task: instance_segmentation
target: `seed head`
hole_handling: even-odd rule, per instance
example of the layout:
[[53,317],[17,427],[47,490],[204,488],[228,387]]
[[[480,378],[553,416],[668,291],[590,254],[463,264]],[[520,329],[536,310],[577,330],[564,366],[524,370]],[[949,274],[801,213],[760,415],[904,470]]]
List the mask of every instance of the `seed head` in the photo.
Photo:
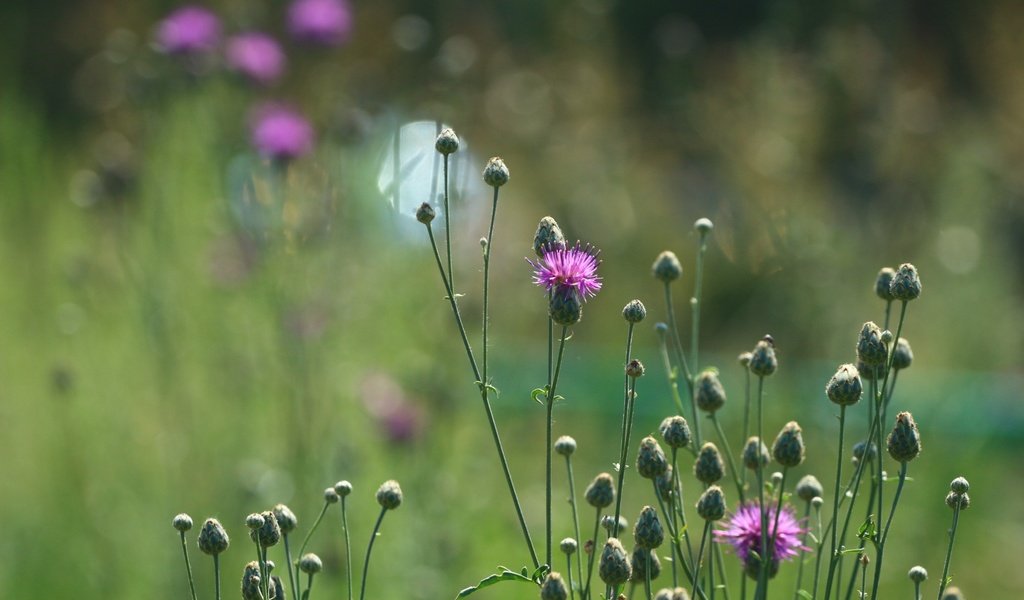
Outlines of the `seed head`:
[[969,492],[969,483],[964,477],[960,476],[952,480],[950,484],[950,490],[953,492],[963,494]]
[[487,163],[483,171],[483,179],[486,184],[492,187],[497,188],[503,186],[509,181],[510,175],[509,170],[503,161],[500,157],[491,157]]
[[773,445],[773,455],[777,462],[785,467],[793,467],[797,466],[803,462],[805,454],[805,447],[802,438],[801,428],[797,422],[791,421],[786,424],[778,435]]
[[891,295],[890,286],[894,276],[895,276],[895,270],[889,267],[885,267],[880,270],[876,279],[875,286],[875,292],[877,296],[883,300],[890,301],[896,299]]
[[822,497],[823,493],[823,486],[815,476],[811,475],[806,475],[799,480],[795,488],[796,495],[807,503],[813,499]]
[[917,426],[910,412],[900,412],[897,416],[895,425],[887,440],[888,452],[893,459],[899,462],[908,462],[918,456],[921,450],[921,442]]
[[778,363],[774,347],[774,340],[770,335],[766,335],[763,339],[758,342],[752,352],[748,367],[751,373],[762,377],[772,375],[777,369]]
[[856,366],[852,364],[842,364],[826,385],[826,396],[834,403],[841,406],[852,406],[859,401],[863,393],[863,384]]
[[680,278],[682,274],[682,267],[678,259],[674,253],[666,250],[659,254],[652,266],[652,271],[655,279],[664,283],[669,283]]
[[393,510],[399,507],[403,499],[403,494],[398,482],[394,480],[388,480],[381,485],[376,494],[377,504],[388,510]]
[[299,569],[306,574],[315,574],[321,572],[323,568],[322,562],[319,556],[313,553],[305,553],[299,560]]
[[700,373],[696,382],[695,398],[698,408],[709,413],[714,413],[723,407],[726,401],[726,393],[719,379],[717,369],[709,368]]
[[415,214],[417,221],[425,225],[429,224],[436,218],[436,213],[433,207],[428,203],[424,201],[417,209]]
[[575,439],[567,435],[563,435],[558,438],[554,444],[554,450],[560,455],[567,457],[571,456],[575,452],[577,445]]
[[332,504],[340,502],[340,496],[333,486],[325,489],[323,495],[324,499],[327,504]]
[[182,513],[175,516],[172,521],[173,528],[182,533],[189,531],[193,525],[192,519],[187,513]]
[[946,503],[949,508],[953,509],[959,507],[960,510],[964,510],[970,507],[970,497],[966,492],[962,493],[951,491],[946,497]]
[[570,326],[579,322],[582,316],[582,300],[577,294],[570,291],[557,291],[551,295],[549,303],[549,316],[554,323],[564,326]]
[[281,539],[282,532],[273,511],[265,511],[261,514],[263,518],[263,522],[260,527],[250,531],[250,538],[254,541],[258,541],[261,547],[267,548],[276,545]]
[[748,439],[744,449],[742,457],[745,467],[752,470],[756,470],[759,466],[762,467],[766,465],[770,462],[770,455],[767,446],[755,436]]
[[691,437],[691,433],[688,424],[685,419],[681,416],[676,415],[665,418],[660,425],[659,430],[665,443],[671,448],[681,448],[686,446],[690,443]]
[[353,488],[351,483],[347,480],[343,480],[338,482],[334,485],[334,489],[337,494],[342,498],[344,498],[351,494]]
[[706,521],[716,521],[721,519],[725,516],[726,504],[724,494],[719,486],[713,485],[705,490],[698,500],[696,507],[698,515]]
[[534,251],[538,257],[542,257],[545,252],[549,250],[566,248],[566,241],[564,236],[556,221],[551,216],[545,216],[540,221],[535,234],[533,245]]
[[568,597],[568,589],[561,575],[556,572],[550,572],[546,577],[541,587],[541,600],[566,600]]
[[612,537],[606,541],[599,563],[599,577],[608,585],[617,586],[629,581],[632,571],[629,558],[619,539]]
[[263,516],[259,513],[252,513],[247,516],[245,522],[247,527],[251,530],[257,530],[263,526],[264,522]]
[[650,506],[644,506],[640,514],[634,527],[634,539],[637,546],[648,550],[660,547],[664,540],[664,530],[658,518],[656,510]]
[[703,236],[705,236],[713,230],[713,224],[711,220],[707,218],[700,218],[695,222],[694,227],[697,232]]
[[625,320],[630,323],[638,323],[644,320],[646,316],[646,309],[643,303],[638,299],[633,299],[626,304],[622,312],[622,314]]
[[568,556],[573,554],[577,551],[578,547],[577,541],[574,538],[568,537],[563,539],[560,543],[560,550]]
[[710,484],[715,483],[723,478],[725,473],[724,468],[724,463],[720,453],[715,445],[711,442],[707,442],[702,446],[694,464],[694,474],[697,479],[706,484]]
[[631,562],[632,570],[631,581],[639,583],[645,581],[647,577],[648,558],[650,562],[650,579],[654,580],[661,574],[661,564],[659,559],[655,550],[647,549],[636,545],[631,556]]
[[888,356],[886,346],[881,339],[881,329],[873,322],[868,321],[864,324],[860,333],[856,349],[858,358],[863,364],[871,366],[884,365]]
[[297,518],[293,512],[284,504],[277,504],[272,509],[279,526],[282,534],[286,535],[292,532],[297,527]]
[[664,453],[657,441],[652,436],[648,436],[642,439],[637,456],[637,471],[640,476],[652,480],[663,474],[667,470],[668,462]]
[[964,600],[964,596],[958,587],[953,586],[946,589],[943,594],[941,600]]
[[585,499],[587,503],[596,508],[606,508],[614,502],[615,498],[615,492],[614,481],[611,475],[607,473],[599,473],[588,486],[585,491]]
[[908,575],[909,579],[913,582],[919,584],[923,582],[927,579],[928,575],[927,571],[924,567],[920,566],[914,566],[909,570]]
[[897,341],[895,348],[893,350],[892,366],[896,371],[908,368],[912,365],[913,355],[912,349],[908,341],[901,336]]
[[895,274],[890,284],[890,294],[894,299],[906,301],[914,300],[920,295],[922,290],[921,281],[916,268],[911,263],[903,263],[899,268]]
[[628,521],[624,516],[620,515],[617,522],[618,524],[616,528],[616,521],[614,515],[606,515],[602,517],[601,525],[611,537],[616,537],[618,532],[622,532],[628,529]]
[[241,593],[243,600],[264,600],[261,589],[261,580],[259,564],[255,561],[251,561],[245,565],[241,582]]
[[645,371],[644,365],[638,359],[631,359],[627,364],[625,369],[626,375],[633,379],[636,379],[644,375]]
[[451,128],[446,128],[437,136],[435,143],[435,149],[443,155],[449,155],[456,152],[459,148],[459,139],[455,133]]
[[217,555],[228,549],[229,545],[229,537],[226,531],[218,520],[214,518],[209,518],[205,522],[199,534],[197,541],[199,549],[204,553],[210,555]]

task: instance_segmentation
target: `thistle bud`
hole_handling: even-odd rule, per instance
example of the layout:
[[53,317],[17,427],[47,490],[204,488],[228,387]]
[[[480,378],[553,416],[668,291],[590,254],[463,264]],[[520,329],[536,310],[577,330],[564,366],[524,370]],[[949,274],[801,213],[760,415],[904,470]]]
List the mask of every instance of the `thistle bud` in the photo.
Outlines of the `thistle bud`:
[[701,236],[705,236],[713,230],[713,224],[711,220],[707,218],[700,218],[694,223],[694,228]]
[[264,524],[264,520],[263,516],[259,513],[252,513],[247,516],[245,522],[247,527],[251,530],[257,530],[261,528]]
[[566,247],[566,241],[564,236],[556,221],[551,216],[545,216],[540,221],[534,237],[533,247],[535,252],[538,257],[542,257],[544,253],[550,250],[563,249]]
[[909,579],[914,583],[919,584],[923,582],[927,579],[928,575],[927,571],[924,567],[920,566],[914,566],[909,570],[908,575]]
[[424,201],[417,209],[415,215],[418,222],[425,225],[429,225],[436,217],[436,210],[428,203]]
[[245,565],[241,582],[241,593],[243,600],[264,600],[261,589],[261,580],[259,564],[255,561],[251,561]]
[[892,343],[894,338],[894,334],[890,330],[886,329],[882,331],[880,339],[887,347]]
[[813,499],[822,497],[823,493],[823,486],[815,476],[811,475],[806,475],[799,480],[795,488],[796,495],[805,502],[809,502]]
[[284,504],[277,504],[272,509],[279,526],[282,534],[286,535],[292,532],[297,527],[297,519],[294,513]]
[[564,435],[558,438],[554,444],[554,450],[560,455],[567,457],[571,456],[575,452],[577,445],[575,439],[570,436]]
[[853,457],[858,461],[869,461],[874,460],[877,455],[877,448],[875,444],[866,440],[854,444],[852,451]]
[[896,272],[890,284],[890,294],[894,299],[908,301],[916,299],[921,293],[922,289],[920,277],[914,265],[907,263],[903,263]]
[[643,303],[638,299],[633,299],[625,305],[622,314],[625,320],[630,323],[638,323],[644,320],[646,316],[646,309]]
[[440,153],[446,156],[456,152],[459,148],[459,139],[455,133],[451,128],[446,128],[437,136],[435,143],[435,149]]
[[636,379],[644,375],[645,371],[644,365],[638,359],[631,359],[627,364],[625,370],[627,376],[633,379]]
[[774,346],[774,341],[770,335],[766,335],[763,339],[758,342],[752,352],[748,367],[751,373],[762,377],[771,375],[776,371],[778,364]]
[[857,366],[850,364],[844,364],[839,367],[826,386],[826,394],[830,401],[841,406],[850,406],[856,404],[860,399],[863,393],[863,384]]
[[276,518],[272,511],[264,511],[262,514],[263,522],[260,527],[250,531],[250,538],[254,541],[258,541],[261,547],[266,548],[276,545],[280,541],[282,533]]
[[911,461],[918,456],[921,450],[921,443],[919,433],[915,422],[910,412],[902,412],[897,415],[896,423],[887,440],[887,446],[890,456],[895,460],[902,463]]
[[673,600],[673,593],[672,589],[668,588],[664,588],[658,591],[653,595],[653,600]]
[[861,331],[856,348],[858,359],[866,365],[872,366],[879,365],[883,365],[886,361],[888,355],[886,346],[881,339],[881,329],[873,322],[868,321],[864,324]]
[[668,331],[668,325],[663,322],[656,323],[654,328],[656,333],[660,336],[664,336]]
[[660,547],[664,540],[664,530],[658,518],[656,510],[650,506],[644,506],[641,512],[634,527],[634,539],[637,546],[648,550]]
[[812,507],[816,510],[820,510],[823,504],[823,498],[821,496],[812,498],[810,503]]
[[722,479],[725,473],[723,460],[716,446],[710,442],[706,442],[702,447],[695,461],[694,468],[694,474],[696,479],[706,484],[712,484]]
[[[744,562],[744,573],[750,578],[755,580],[759,579],[761,568],[761,558],[757,552],[749,552]],[[767,574],[769,579],[773,578],[778,574],[780,561],[773,556],[769,562],[767,569]],[[772,550],[769,546],[769,554],[773,554]]]
[[286,597],[283,584],[279,576],[271,576],[272,587],[272,594],[271,596],[273,600],[286,600]]
[[566,600],[568,597],[568,589],[561,575],[556,572],[549,572],[541,586],[541,600]]
[[717,370],[710,368],[700,373],[696,381],[695,400],[698,407],[702,410],[709,413],[714,413],[724,406],[726,399],[726,393],[719,379]]
[[967,493],[969,490],[969,482],[964,477],[960,476],[952,480],[950,484],[950,491],[961,494]]
[[771,474],[770,479],[770,483],[772,488],[776,488],[780,486],[784,477],[781,471],[776,471]]
[[624,516],[620,515],[616,523],[614,515],[606,515],[602,517],[601,524],[602,528],[604,528],[610,537],[616,537],[618,532],[622,532],[628,529],[628,521]]
[[342,498],[344,498],[351,494],[353,488],[351,483],[347,480],[343,480],[338,482],[334,485],[334,489],[337,494]]
[[615,492],[614,481],[611,475],[607,473],[599,473],[585,490],[585,499],[587,503],[596,508],[606,508],[614,502],[615,498]]
[[738,362],[741,366],[745,368],[749,368],[749,366],[752,356],[752,352],[744,352],[739,354],[737,358]]
[[681,587],[677,587],[673,592],[672,600],[690,600],[690,596],[686,589]]
[[228,549],[229,545],[229,537],[226,531],[218,520],[214,518],[209,518],[205,522],[199,534],[197,541],[199,549],[204,553],[210,555],[217,555]]
[[563,539],[560,543],[560,550],[568,556],[574,554],[577,550],[578,546],[577,542],[574,538],[568,537]]
[[773,455],[777,462],[785,467],[793,467],[797,466],[803,462],[805,454],[805,448],[800,427],[797,422],[791,421],[786,424],[777,436],[773,446]]
[[964,596],[958,587],[953,586],[946,589],[942,595],[941,600],[965,600]]
[[748,439],[742,455],[742,459],[746,468],[753,470],[763,467],[770,462],[770,455],[767,446],[755,436]]
[[684,417],[676,415],[665,418],[660,425],[659,430],[665,443],[671,448],[681,448],[686,446],[690,443],[691,437],[691,433],[687,422]]
[[582,316],[582,301],[578,294],[570,290],[571,291],[557,291],[552,295],[549,304],[549,316],[554,323],[564,326],[570,326],[579,322]]
[[632,571],[628,556],[620,541],[616,537],[611,537],[606,542],[599,562],[599,577],[608,585],[615,586],[623,584],[629,581]]
[[890,301],[895,299],[891,294],[890,287],[892,280],[895,275],[895,270],[889,267],[885,267],[880,270],[876,279],[875,286],[875,292],[877,296],[883,300]]
[[705,490],[698,500],[696,507],[698,515],[703,519],[707,521],[717,521],[724,517],[726,509],[726,504],[724,495],[721,489],[717,485],[712,485]]
[[901,336],[897,341],[895,348],[893,349],[892,368],[896,370],[902,370],[910,367],[913,360],[913,353],[909,342]]
[[969,508],[970,504],[970,497],[966,492],[962,493],[958,493],[952,490],[946,497],[946,503],[949,508],[953,509],[958,508],[962,510]]
[[503,161],[500,157],[491,157],[487,163],[483,171],[483,179],[486,184],[492,187],[497,188],[503,186],[509,181],[510,175],[509,170]]
[[863,380],[874,381],[882,381],[885,377],[887,370],[887,365],[884,363],[876,365],[868,365],[862,361],[858,360],[856,367],[860,376]]
[[321,572],[323,568],[322,562],[319,556],[313,553],[305,553],[299,560],[298,566],[303,573],[310,574],[315,574]]
[[648,573],[648,560],[650,567],[650,579],[655,580],[661,573],[661,563],[656,551],[638,546],[636,546],[631,556],[631,562],[632,570],[631,581],[639,583],[646,581]]
[[340,496],[333,486],[325,489],[323,493],[324,500],[328,504],[334,504],[340,502]]
[[182,513],[175,516],[172,521],[172,524],[175,530],[183,533],[189,531],[193,525],[193,520],[187,513]]
[[388,480],[381,485],[376,494],[376,499],[379,505],[385,509],[389,510],[393,510],[398,508],[402,502],[403,498],[403,494],[398,482],[394,480]]
[[658,492],[662,499],[667,499],[671,497],[674,492],[675,484],[674,486],[673,469],[672,465],[669,465],[665,472],[656,478],[655,482]]
[[666,250],[659,254],[652,266],[652,271],[655,279],[664,283],[669,283],[680,278],[682,274],[682,267],[678,259],[674,253]]
[[663,451],[655,438],[648,436],[642,439],[638,452],[637,459],[637,471],[640,476],[652,480],[663,474],[667,470],[668,462]]

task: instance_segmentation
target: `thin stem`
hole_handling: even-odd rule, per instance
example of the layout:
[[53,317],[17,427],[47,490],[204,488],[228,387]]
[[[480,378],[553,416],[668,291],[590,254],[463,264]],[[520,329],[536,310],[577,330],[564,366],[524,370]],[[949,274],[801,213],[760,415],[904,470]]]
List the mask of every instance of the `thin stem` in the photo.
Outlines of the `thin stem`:
[[489,267],[498,198],[498,187],[494,187],[491,216],[486,245],[483,254],[483,296],[482,319],[482,381],[485,385],[490,383],[488,376],[488,334],[489,316],[488,312],[489,304]]
[[696,408],[694,400],[694,386],[693,375],[686,360],[676,323],[670,285],[667,281],[664,285],[666,302],[668,315],[669,327],[673,340],[673,346],[675,350],[677,359],[683,369],[684,376],[688,386],[691,414],[693,421],[696,446],[699,447],[702,443],[702,439],[700,427],[700,423],[697,419]]
[[[570,496],[570,503],[572,511],[575,538],[579,546],[584,542],[581,539],[575,490],[574,477],[571,460],[571,455],[566,455],[566,463]],[[577,572],[582,575],[582,559],[580,552],[576,552],[577,560]]]
[[915,600],[922,600],[921,590],[920,588],[920,584],[919,580],[914,582],[915,588]]
[[449,301],[461,337],[476,381],[482,382],[481,374],[472,351],[461,316],[453,289],[448,277],[445,273],[435,239],[432,230],[432,226],[428,223],[426,226],[431,245],[446,293],[446,297]]
[[651,550],[647,549],[645,552],[645,595],[647,600],[653,600],[652,596],[651,585]]
[[219,554],[214,554],[213,557],[214,566],[215,584],[215,596],[216,600],[221,600],[220,570],[219,559]]
[[693,367],[695,372],[699,369],[698,350],[699,352],[700,309],[702,290],[704,257],[707,247],[707,234],[701,233],[699,237],[698,252],[696,257],[695,290],[691,301],[692,317],[691,322],[692,326],[691,333],[691,356]]
[[[861,587],[862,597],[867,597],[864,591],[866,588],[867,564],[864,564],[862,570]],[[879,553],[877,565],[876,569],[880,566],[880,562],[881,556]],[[869,598],[876,599],[874,592]],[[859,564],[863,561],[858,561]]]
[[449,192],[449,179],[448,175],[449,169],[449,155],[445,154],[443,160],[444,215],[445,221],[445,232],[447,267],[447,271],[451,289],[453,293],[455,288],[452,256],[451,230],[450,219]]
[[570,555],[566,555],[566,562],[567,584],[569,588],[570,594],[570,600],[574,600],[574,589],[572,577],[572,560]]
[[[673,567],[677,562],[681,564],[685,574],[692,584],[694,580],[692,571],[684,556],[680,545],[678,531],[673,522],[669,520],[665,506],[664,501],[656,483],[654,483],[654,492],[663,516],[669,529],[669,534],[671,538],[671,544],[677,556],[673,561]],[[674,579],[673,588],[678,584]],[[692,562],[692,550],[689,556]]]
[[[677,460],[678,448],[673,447],[671,452],[672,458],[672,488],[674,496],[679,494],[680,485],[678,477],[677,464]],[[668,499],[674,505],[670,515],[666,515],[666,520],[670,529],[670,534],[674,536],[677,529],[677,516],[674,508],[675,498]],[[672,562],[672,574],[673,588],[678,587],[678,569],[675,559]],[[655,492],[661,506],[663,515],[665,512],[664,507],[661,503],[661,498],[660,491],[655,484]]]
[[709,530],[711,525],[711,521],[705,521],[704,527],[701,540],[700,548],[698,552],[694,567],[694,575],[693,579],[694,591],[693,595],[696,595],[699,583],[699,577],[701,564],[703,553]]
[[678,387],[678,375],[673,369],[670,358],[665,333],[659,331],[659,348],[660,352],[668,379],[672,396],[677,412],[681,417],[684,412],[684,409]]
[[555,392],[564,350],[568,326],[563,326],[559,345],[559,349],[553,377],[549,382],[546,403],[546,508],[546,563],[552,566],[552,444],[552,432],[553,408],[556,396]]
[[957,528],[960,509],[960,504],[958,501],[953,508],[953,520],[949,535],[949,542],[945,559],[942,576],[939,583],[939,589],[938,598],[941,600],[942,596],[947,584],[948,573],[953,545]]
[[[839,494],[843,460],[844,457],[843,448],[845,425],[846,405],[840,405],[839,444],[837,454],[837,462],[833,504],[833,519],[834,523],[839,510],[840,496]],[[830,563],[829,574],[826,586],[826,599],[831,586],[835,560],[837,549],[837,527],[832,527],[832,531],[830,551]],[[870,439],[865,450],[865,456],[867,455],[870,447]]]
[[724,431],[719,421],[715,412],[711,412],[710,417],[715,427],[725,451],[729,467],[732,477],[737,489],[741,505],[744,501],[744,496],[743,486],[740,480],[733,454],[731,448]]
[[301,600],[308,600],[311,594],[311,590],[314,574],[309,572],[307,579],[307,587]]
[[[754,599],[764,598],[763,593],[768,571],[768,549],[767,512],[764,500],[764,485],[763,472],[764,466],[759,458],[757,462],[757,477],[760,519],[760,556],[758,584]],[[763,444],[763,388],[764,376],[759,374],[758,381],[757,406],[758,436],[759,444]]]
[[877,598],[877,592],[880,581],[883,560],[883,555],[887,538],[895,512],[906,478],[908,464],[905,460],[901,465],[897,487],[886,523],[881,535],[880,541],[877,551],[875,571],[873,581],[871,599]]
[[[799,554],[798,575],[794,592],[794,599],[799,600],[799,592],[801,588],[803,576],[806,551],[803,549],[806,547],[807,537],[809,529],[801,535],[801,548]],[[803,521],[808,523],[811,507],[811,501],[806,502],[805,512],[803,516]]]
[[298,598],[298,589],[294,575],[293,568],[293,562],[291,557],[288,534],[283,533],[282,536],[285,550],[287,570],[288,570],[289,582],[291,591],[294,598]]
[[[598,537],[601,518],[602,508],[598,507],[596,510],[596,514],[592,539],[592,546],[591,551],[588,557],[586,583],[583,589],[583,597],[589,600],[590,596],[590,586],[593,569],[594,560],[598,550]],[[582,580],[582,573],[580,576]]]
[[892,304],[892,299],[886,301],[884,325],[883,329],[887,329],[889,328],[891,308]]
[[371,552],[381,524],[388,509],[383,507],[373,529],[368,546],[363,569],[360,596],[360,600],[364,599],[368,568],[370,560]]
[[346,564],[346,573],[348,593],[348,600],[353,600],[353,578],[351,562],[351,549],[349,529],[347,523],[347,516],[346,497],[342,496],[341,501],[342,523],[344,532],[345,542]]
[[[742,438],[744,445],[749,438],[749,421],[751,400],[750,385],[750,372],[749,368],[745,367],[745,398],[743,424],[743,436]],[[744,488],[746,487],[746,469],[743,469],[741,477],[741,483]],[[741,503],[743,496],[741,493]]]
[[181,531],[180,534],[182,546],[186,567],[190,589],[193,600],[197,600],[197,596],[195,590],[194,581],[189,559],[184,531]]
[[710,592],[710,600],[714,600],[715,596],[714,568],[715,560],[715,554],[713,548],[709,553],[708,558],[709,563],[708,574],[708,585]]
[[780,515],[782,511],[782,503],[786,480],[788,473],[788,467],[784,466],[782,473],[782,479],[779,486],[779,494],[775,517],[771,533],[769,544],[769,548],[773,548],[774,550],[778,532],[778,526]]
[[[713,544],[712,546],[715,559],[715,565],[722,583],[721,585],[725,600],[730,600],[730,596],[727,577],[724,566],[724,554],[720,544]],[[713,594],[718,585],[712,588],[712,594]]]
[[632,379],[626,400],[627,408],[627,417],[623,433],[623,441],[618,471],[618,477],[615,514],[612,529],[613,532],[612,537],[618,537],[618,532],[619,520],[621,513],[621,505],[622,493],[628,448],[631,430],[635,399],[634,400],[635,392],[636,379]]
[[[305,537],[300,547],[298,556],[303,556],[305,549],[313,534],[315,532],[324,516],[330,505],[329,501],[325,503],[323,507],[312,527]],[[288,570],[295,569],[295,576],[296,580],[300,580],[299,572],[297,564],[293,565],[289,561]]]
[[261,572],[263,575],[263,583],[265,598],[270,598],[270,588],[271,584],[270,569],[267,559],[268,547],[260,545],[260,562]]

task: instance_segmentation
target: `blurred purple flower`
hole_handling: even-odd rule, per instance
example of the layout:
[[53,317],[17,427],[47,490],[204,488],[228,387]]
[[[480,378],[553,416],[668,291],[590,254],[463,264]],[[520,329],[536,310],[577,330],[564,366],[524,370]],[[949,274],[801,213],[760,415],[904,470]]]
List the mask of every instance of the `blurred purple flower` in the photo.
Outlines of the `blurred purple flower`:
[[[741,505],[730,517],[727,523],[727,529],[714,531],[714,535],[733,546],[738,557],[745,565],[751,552],[760,553],[761,535],[761,517],[760,506],[755,502],[749,502]],[[777,506],[769,506],[767,512],[767,521],[770,529],[769,536],[775,531],[775,546],[768,551],[774,562],[794,558],[802,547],[800,537],[804,532],[791,507],[784,507],[778,517],[777,531],[775,525]]]
[[287,160],[297,158],[307,153],[312,149],[314,136],[312,128],[308,121],[293,109],[283,105],[268,105],[258,111],[252,127],[252,142],[257,151],[264,157],[276,160]]
[[425,417],[421,408],[408,398],[401,386],[393,378],[377,372],[366,377],[360,385],[360,394],[367,410],[389,441],[399,443],[409,442],[419,437],[424,427]]
[[189,5],[177,9],[169,15],[159,24],[156,36],[157,45],[164,52],[170,54],[193,54],[214,50],[220,41],[221,27],[218,17],[210,11],[199,6]]
[[226,61],[229,68],[242,74],[259,84],[269,85],[275,82],[282,74],[285,66],[286,58],[279,44],[273,38],[266,34],[257,32],[250,32],[233,36],[228,40],[225,55]]
[[578,241],[574,246],[563,248],[548,248],[539,261],[526,260],[534,267],[534,283],[550,292],[565,293],[572,290],[582,301],[595,295],[602,287],[601,279],[596,275],[599,262],[597,258],[598,251],[587,244],[584,248]]
[[348,38],[352,25],[352,18],[351,7],[346,0],[295,0],[288,9],[288,24],[290,33],[299,40],[324,45],[337,45],[345,42]]

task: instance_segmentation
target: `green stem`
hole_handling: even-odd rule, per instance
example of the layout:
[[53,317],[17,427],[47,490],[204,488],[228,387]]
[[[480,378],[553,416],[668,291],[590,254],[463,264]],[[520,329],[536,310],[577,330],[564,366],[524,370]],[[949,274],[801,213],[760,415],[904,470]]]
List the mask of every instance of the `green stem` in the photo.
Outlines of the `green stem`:
[[494,187],[491,216],[486,245],[483,254],[483,296],[482,319],[482,381],[485,385],[489,384],[488,370],[489,366],[488,358],[489,292],[489,267],[498,198],[498,187]]
[[725,450],[730,472],[737,489],[741,505],[744,501],[744,495],[743,486],[739,478],[738,472],[732,451],[729,443],[718,419],[716,413],[712,412],[710,417],[715,427],[722,444]]
[[[922,598],[920,586],[920,582],[916,581],[914,582],[915,588],[915,600],[922,600]],[[941,600],[941,596],[940,595],[940,600]]]
[[[768,549],[767,510],[764,500],[764,483],[763,472],[764,466],[759,458],[757,462],[757,477],[760,519],[761,524],[760,531],[760,558],[758,580],[758,584],[755,594],[755,600],[764,599],[763,593],[768,571]],[[763,389],[764,375],[759,375],[758,380],[757,407],[758,435],[759,444],[763,444]]]
[[711,521],[705,521],[705,525],[703,530],[700,547],[694,567],[694,575],[693,579],[694,590],[693,595],[697,595],[697,589],[698,591],[700,570],[704,549],[711,524]]
[[[598,552],[598,538],[602,509],[596,507],[596,514],[592,539],[592,548],[588,557],[586,583],[585,583],[582,596],[588,600],[590,597],[590,586],[593,569],[594,560]],[[584,547],[581,544],[581,549]],[[580,577],[582,580],[582,573]]]
[[311,594],[312,582],[313,582],[314,574],[309,572],[307,579],[307,587],[301,600],[308,600]]
[[665,333],[659,332],[659,339],[660,337],[659,347],[663,362],[670,386],[671,395],[678,414],[682,417],[684,409],[678,387],[678,375],[673,369],[670,358]]
[[702,291],[704,256],[707,248],[706,235],[702,233],[699,238],[698,252],[696,259],[695,288],[694,295],[691,302],[692,316],[691,322],[692,326],[691,333],[691,356],[693,367],[695,372],[699,369],[698,350],[699,350],[700,312],[700,307]]
[[612,528],[612,537],[618,537],[618,529],[621,512],[621,502],[628,447],[631,431],[635,400],[634,400],[636,380],[632,379],[630,389],[627,393],[626,402],[627,405],[626,410],[627,417],[623,432],[623,440],[618,471],[618,476],[615,513]]
[[445,154],[443,160],[443,177],[444,199],[445,234],[446,244],[447,270],[451,290],[454,292],[455,287],[454,282],[454,278],[452,254],[449,196],[449,179],[448,175],[449,167],[449,155]]
[[[672,456],[672,486],[673,496],[679,495],[680,484],[678,476],[677,458],[678,448],[673,447],[671,452]],[[675,498],[668,499],[672,505],[671,515],[666,515],[666,520],[670,529],[670,534],[674,536],[677,529],[677,517],[675,509]],[[672,562],[672,574],[673,588],[678,587],[678,569],[675,559]],[[661,507],[664,516],[665,510],[661,502],[661,494],[655,484],[655,493]]]
[[[728,580],[726,576],[724,565],[724,554],[720,544],[712,544],[713,552],[715,556],[715,564],[721,581],[721,585],[725,600],[730,600],[730,596],[728,584]],[[712,587],[712,593],[713,593],[718,586]]]
[[353,600],[353,578],[351,562],[351,553],[350,534],[347,522],[347,514],[346,499],[343,495],[341,500],[342,523],[344,532],[345,542],[346,564],[346,573],[348,593],[348,600]]
[[647,600],[653,600],[651,589],[651,552],[649,549],[645,551],[645,595]]
[[219,559],[219,554],[214,554],[213,557],[214,566],[215,582],[215,596],[216,600],[221,600],[220,570]]
[[952,526],[949,535],[949,542],[945,559],[942,576],[939,583],[939,589],[938,598],[941,600],[942,596],[947,584],[948,573],[955,536],[958,523],[960,508],[960,504],[958,501],[954,507]]
[[298,589],[293,571],[293,562],[291,556],[289,544],[288,534],[282,534],[286,558],[286,564],[288,572],[290,589],[294,598],[298,598]]
[[[742,440],[744,445],[749,438],[749,420],[751,400],[750,387],[750,372],[749,368],[745,367],[745,404],[743,422],[743,436]],[[744,489],[746,488],[746,469],[743,469],[741,476],[741,483]],[[741,504],[743,500],[743,495],[741,492]]]
[[[572,510],[573,521],[575,537],[578,545],[582,545],[583,541],[581,540],[575,489],[574,476],[571,461],[571,456],[566,455],[566,462],[570,495],[570,503]],[[577,577],[580,577],[582,573],[582,562],[581,551],[576,551],[577,561]]]
[[365,595],[365,590],[369,564],[373,546],[383,519],[388,509],[383,507],[373,529],[368,546],[363,569],[360,595],[359,599],[363,600]]
[[693,374],[689,368],[684,352],[676,323],[673,304],[670,283],[664,283],[670,333],[672,334],[673,344],[676,354],[677,360],[683,369],[684,377],[687,383],[691,410],[691,415],[694,424],[695,442],[696,447],[701,447],[702,441],[700,423],[697,419],[696,410],[696,406],[694,402],[694,387]]
[[570,600],[574,600],[574,589],[572,577],[572,570],[571,566],[572,562],[571,556],[567,555],[566,557],[566,561],[567,584],[569,588],[570,596]]
[[877,598],[877,592],[880,581],[883,559],[883,555],[887,538],[895,512],[906,478],[908,463],[904,461],[901,465],[897,487],[886,523],[885,528],[883,529],[877,551],[875,571],[873,581],[871,599]]
[[[843,447],[845,426],[846,406],[840,404],[839,444],[837,454],[837,461],[833,503],[833,522],[836,522],[836,517],[838,514],[840,502],[840,487],[843,459],[844,458]],[[832,527],[832,534],[831,538],[829,572],[826,585],[826,599],[828,596],[834,575],[834,566],[836,561],[837,549],[837,527]],[[871,443],[869,439],[867,449],[865,449],[865,457],[868,453]]]
[[[669,519],[663,499],[656,483],[654,483],[654,492],[667,527],[669,528],[669,532],[672,547],[675,552],[676,557],[673,561],[673,567],[677,562],[680,563],[687,577],[692,585],[694,581],[692,569],[683,554],[682,548],[680,544],[678,531],[673,521]],[[677,581],[673,580],[673,587],[677,586]],[[689,557],[692,562],[692,550]]]
[[[300,547],[298,555],[301,559],[304,553],[308,543],[319,525],[330,505],[330,502],[325,502],[324,506],[321,511],[310,530],[305,537]],[[289,570],[295,568],[295,576],[296,580],[300,580],[299,572],[297,564],[293,565],[290,562],[288,566]]]
[[555,393],[563,355],[568,327],[563,325],[555,369],[553,376],[549,383],[546,401],[546,502],[545,510],[546,518],[546,564],[552,565],[552,444],[552,436],[553,408],[556,395]]
[[268,548],[264,546],[260,546],[260,566],[263,577],[264,598],[270,598],[270,589],[271,583],[270,570],[267,559]]
[[195,590],[194,581],[189,559],[184,531],[181,531],[180,534],[182,546],[186,567],[190,589],[193,600],[197,600],[197,596]]
[[[804,549],[806,546],[808,532],[806,530],[801,537],[801,548],[799,554],[798,575],[794,592],[794,599],[799,600],[799,592],[801,588],[804,570],[805,557],[806,553]],[[803,516],[803,521],[808,523],[811,507],[811,501],[806,502],[805,512]]]

